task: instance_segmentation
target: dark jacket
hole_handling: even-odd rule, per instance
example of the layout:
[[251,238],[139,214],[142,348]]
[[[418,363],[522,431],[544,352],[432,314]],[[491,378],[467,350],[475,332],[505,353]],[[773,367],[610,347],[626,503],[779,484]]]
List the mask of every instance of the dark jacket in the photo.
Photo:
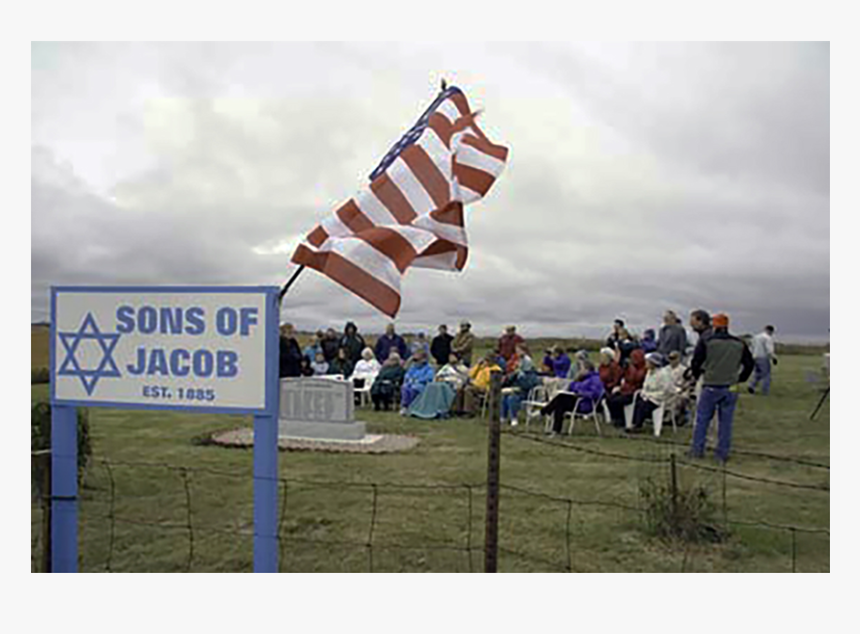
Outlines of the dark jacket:
[[679,324],[663,325],[660,330],[657,347],[657,351],[666,357],[671,351],[677,351],[683,356],[687,347],[687,338],[685,328]]
[[350,377],[353,371],[354,365],[350,359],[342,360],[339,358],[335,358],[329,363],[328,374],[336,375],[334,374],[342,375],[346,378]]
[[405,376],[405,370],[399,365],[394,366],[384,365],[381,369],[371,387],[371,395],[394,395],[398,394]]
[[691,367],[692,376],[697,379],[704,374],[703,385],[713,387],[728,387],[737,383],[744,383],[752,373],[755,363],[748,346],[739,338],[729,334],[727,330],[721,328],[701,337],[694,351]]
[[280,337],[279,342],[279,377],[296,377],[301,376],[301,365],[302,353],[299,344],[295,338],[290,338]]
[[347,354],[347,358],[354,363],[361,359],[361,354],[366,345],[364,340],[359,333],[352,335],[343,335],[339,341],[339,347],[346,348]]
[[453,339],[452,335],[445,333],[444,335],[440,334],[433,338],[431,343],[430,350],[432,356],[439,366],[442,366],[448,363],[451,352],[451,343]]
[[391,338],[386,334],[380,336],[376,343],[374,351],[378,361],[382,364],[387,360],[391,350],[396,350],[400,356],[402,360],[406,360],[409,356],[409,351],[403,338],[395,333]]
[[337,351],[339,347],[339,339],[335,337],[336,338],[322,338],[321,345],[325,360],[328,364],[337,357]]

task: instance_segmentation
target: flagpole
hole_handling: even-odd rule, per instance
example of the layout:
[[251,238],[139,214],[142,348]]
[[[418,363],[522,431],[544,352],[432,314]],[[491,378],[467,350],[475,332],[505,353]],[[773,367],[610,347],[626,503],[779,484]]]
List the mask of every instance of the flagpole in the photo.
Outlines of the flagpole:
[[[284,297],[301,272],[305,269],[305,265],[300,265],[299,267],[292,275],[282,288],[279,294],[279,304],[281,303]],[[442,77],[440,92],[435,99],[438,99],[448,88],[446,80]]]

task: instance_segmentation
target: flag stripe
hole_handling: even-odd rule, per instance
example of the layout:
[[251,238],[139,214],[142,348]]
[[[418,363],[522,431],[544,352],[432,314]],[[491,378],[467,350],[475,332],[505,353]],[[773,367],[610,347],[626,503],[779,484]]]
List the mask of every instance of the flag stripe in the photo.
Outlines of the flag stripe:
[[451,146],[450,140],[453,133],[453,126],[444,115],[433,113],[429,118],[428,126],[435,132],[446,148],[450,150]]
[[467,145],[461,144],[457,152],[457,162],[463,165],[467,165],[491,174],[494,178],[502,172],[505,166],[503,162],[471,146]]
[[394,225],[399,223],[396,217],[381,203],[372,190],[368,188],[358,193],[354,199],[356,203],[363,213],[377,225]]
[[465,165],[455,162],[453,168],[454,175],[458,180],[461,186],[466,187],[472,190],[482,196],[486,195],[496,178],[486,172],[474,168],[468,165]]
[[396,218],[400,224],[409,224],[417,215],[403,194],[392,181],[385,172],[370,184],[370,188],[376,196],[389,211]]
[[416,145],[424,149],[430,159],[439,170],[446,182],[445,184],[450,200],[450,192],[451,166],[452,156],[450,151],[444,144],[437,133],[432,128],[428,127],[422,135]]
[[319,224],[307,237],[307,241],[311,243],[315,247],[320,247],[328,237],[327,233]]
[[420,217],[428,214],[436,208],[433,200],[401,156],[397,158],[389,169],[388,173],[391,179],[403,194],[418,217]]
[[465,96],[462,92],[459,92],[454,94],[449,98],[454,104],[457,108],[461,116],[469,114],[471,112],[469,107],[468,102]]
[[[413,145],[402,152],[401,157],[428,194],[432,199],[435,209],[445,206],[450,201],[450,187],[449,183],[432,160],[424,148],[418,145]],[[435,134],[431,132],[428,136]]]
[[345,225],[355,234],[365,231],[374,227],[374,225],[355,203],[352,198],[336,211],[336,214],[341,221]]
[[399,232],[391,228],[385,227],[375,227],[358,234],[358,237],[364,241],[391,260],[401,274],[405,272],[410,263],[418,256],[418,251],[413,247],[412,243]]
[[442,103],[437,110],[437,112],[445,116],[452,125],[463,115],[449,97]]
[[473,135],[467,134],[462,138],[461,143],[475,148],[503,162],[507,160],[507,156],[508,152],[507,148],[493,144],[484,138],[482,139]]
[[294,263],[303,264],[324,274],[339,284],[347,290],[357,295],[392,318],[396,316],[400,305],[400,296],[398,291],[382,283],[375,277],[360,267],[332,252],[315,252],[303,245],[299,245],[292,259]]

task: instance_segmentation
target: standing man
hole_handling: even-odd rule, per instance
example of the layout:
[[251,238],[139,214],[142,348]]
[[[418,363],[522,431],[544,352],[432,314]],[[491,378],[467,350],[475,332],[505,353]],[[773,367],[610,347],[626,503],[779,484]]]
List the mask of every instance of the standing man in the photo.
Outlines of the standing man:
[[500,337],[498,345],[500,356],[504,358],[505,362],[509,361],[514,354],[517,346],[526,342],[521,336],[516,333],[516,327],[512,325],[506,328],[504,334]]
[[746,382],[753,370],[754,361],[749,349],[743,341],[728,332],[729,320],[726,314],[716,314],[713,319],[713,332],[708,336],[701,336],[694,352],[690,373],[694,379],[703,376],[703,384],[698,403],[696,421],[690,453],[691,457],[703,457],[707,431],[716,410],[718,416],[718,442],[714,453],[718,461],[725,462],[728,458],[730,450],[734,409],[737,401],[737,394],[729,390],[733,384]]
[[279,349],[279,377],[297,377],[301,376],[301,365],[302,353],[299,345],[294,335],[294,329],[291,323],[286,323],[280,326]]
[[460,323],[460,330],[453,340],[451,345],[451,349],[466,366],[470,366],[471,364],[475,335],[470,331],[471,325],[467,320]]
[[432,356],[436,362],[437,366],[441,368],[449,362],[449,358],[451,354],[451,344],[454,338],[447,333],[447,326],[443,324],[439,326],[437,336],[432,339],[430,350]]
[[748,387],[749,394],[755,394],[755,389],[760,380],[762,383],[762,395],[768,396],[769,392],[771,380],[771,363],[777,366],[773,336],[775,329],[773,325],[767,325],[762,333],[755,335],[752,339],[752,353],[755,364],[755,372],[753,380]]
[[389,323],[386,327],[384,335],[377,340],[374,351],[377,359],[380,363],[384,363],[389,357],[391,351],[397,352],[400,358],[404,360],[409,357],[409,351],[403,338],[395,333],[395,327],[393,323]]
[[686,332],[679,319],[674,311],[668,310],[664,313],[663,320],[664,325],[660,329],[657,346],[657,351],[662,355],[667,358],[671,352],[676,351],[683,356],[687,346],[687,341]]

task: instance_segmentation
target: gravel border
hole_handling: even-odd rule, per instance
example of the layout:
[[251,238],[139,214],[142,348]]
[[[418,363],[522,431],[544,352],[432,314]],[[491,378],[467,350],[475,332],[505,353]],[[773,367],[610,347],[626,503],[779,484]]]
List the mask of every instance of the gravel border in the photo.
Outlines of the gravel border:
[[[368,434],[361,440],[356,441],[338,440],[324,440],[278,436],[278,448],[283,451],[319,451],[333,453],[361,453],[376,454],[406,451],[415,447],[419,442],[418,437],[384,434]],[[246,448],[253,446],[253,429],[247,428],[241,428],[234,430],[213,434],[211,438],[212,443],[223,447]]]

